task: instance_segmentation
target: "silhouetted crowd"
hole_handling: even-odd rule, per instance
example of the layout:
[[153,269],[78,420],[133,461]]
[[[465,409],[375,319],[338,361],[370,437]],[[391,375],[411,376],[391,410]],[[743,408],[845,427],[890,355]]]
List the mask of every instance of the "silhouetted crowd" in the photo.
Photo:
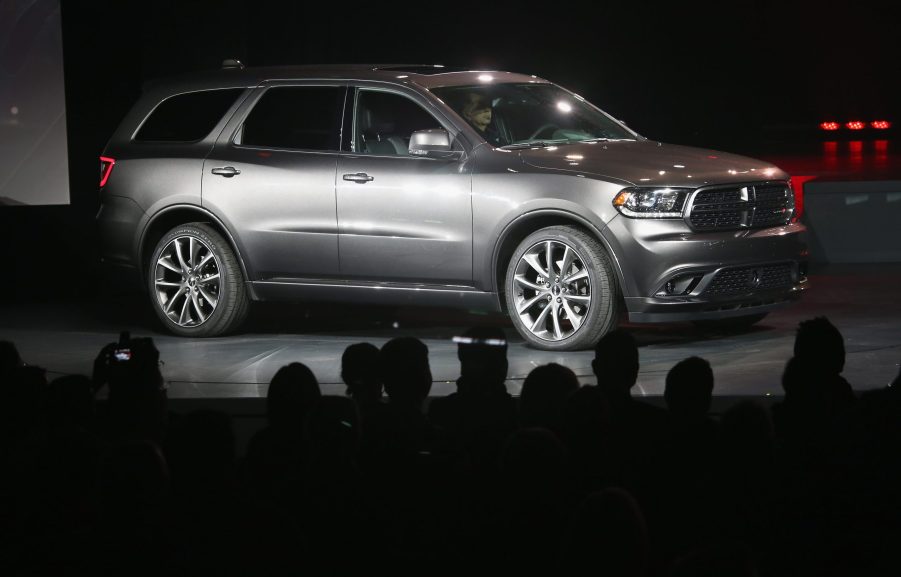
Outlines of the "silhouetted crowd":
[[43,370],[23,363],[13,343],[0,342],[2,369],[0,473],[0,572],[4,575],[413,575],[796,576],[900,574],[901,562],[901,383],[857,395],[842,376],[845,354],[842,334],[821,316],[801,323],[781,381],[785,397],[771,407],[743,400],[717,416],[710,413],[715,378],[707,360],[690,356],[666,374],[665,409],[630,395],[640,368],[636,340],[624,329],[609,333],[597,344],[592,365],[598,385],[581,386],[573,371],[556,363],[538,366],[526,377],[518,399],[506,392],[507,344],[500,328],[473,328],[457,341],[460,370],[456,393],[429,400],[432,379],[427,345],[413,337],[394,338],[379,348],[364,342],[347,347],[340,362],[348,396],[322,396],[315,374],[301,362],[283,366],[268,386],[266,426],[252,434],[245,455],[239,456],[231,416],[211,409],[176,415],[169,410],[159,354],[150,338],[131,339],[128,354],[120,358],[121,343],[111,343],[98,354],[92,376],[65,376],[48,383]]

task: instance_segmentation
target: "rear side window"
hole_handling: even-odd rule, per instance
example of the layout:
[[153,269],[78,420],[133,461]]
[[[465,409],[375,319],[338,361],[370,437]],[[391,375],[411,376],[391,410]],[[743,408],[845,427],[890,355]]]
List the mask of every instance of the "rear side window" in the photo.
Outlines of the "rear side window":
[[326,151],[340,151],[340,127],[346,88],[341,87],[309,86],[269,87],[244,122],[240,144],[251,146]]
[[244,90],[243,88],[237,88],[194,92],[176,95],[167,99],[157,106],[143,124],[135,137],[139,141],[190,142],[202,139],[208,135]]

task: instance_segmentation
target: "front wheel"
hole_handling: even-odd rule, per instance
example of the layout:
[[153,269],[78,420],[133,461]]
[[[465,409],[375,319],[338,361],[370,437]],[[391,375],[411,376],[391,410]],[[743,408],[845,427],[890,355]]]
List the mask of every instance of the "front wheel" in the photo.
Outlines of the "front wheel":
[[240,267],[234,254],[227,242],[217,231],[204,223],[189,223],[173,228],[157,244],[148,266],[149,290],[154,311],[168,330],[178,335],[193,337],[208,337],[222,335],[237,329],[246,317],[249,301]]
[[613,268],[605,251],[596,239],[575,226],[553,226],[536,231],[521,242],[515,251],[508,265],[505,283],[506,299],[509,314],[516,329],[530,345],[547,350],[575,350],[593,347],[603,335],[617,326],[619,293]]

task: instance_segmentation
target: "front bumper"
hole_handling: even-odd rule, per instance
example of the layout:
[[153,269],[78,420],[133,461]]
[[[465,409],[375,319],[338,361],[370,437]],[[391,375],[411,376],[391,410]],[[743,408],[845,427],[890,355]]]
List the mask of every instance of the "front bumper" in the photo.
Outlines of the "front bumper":
[[603,233],[619,264],[621,286],[630,322],[662,322],[724,318],[749,315],[780,308],[798,299],[808,285],[806,275],[807,248],[804,238],[807,229],[800,223],[764,229],[698,233],[691,231],[682,220],[631,219],[620,216],[613,219]]

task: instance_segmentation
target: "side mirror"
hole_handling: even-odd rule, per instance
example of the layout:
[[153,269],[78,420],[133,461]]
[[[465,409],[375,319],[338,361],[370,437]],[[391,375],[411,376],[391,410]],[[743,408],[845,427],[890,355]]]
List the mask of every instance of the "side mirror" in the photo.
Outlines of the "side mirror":
[[455,160],[462,157],[462,152],[453,150],[449,133],[445,130],[441,129],[428,129],[414,132],[411,136],[408,148],[409,154],[413,156],[423,156],[432,158],[451,159]]

